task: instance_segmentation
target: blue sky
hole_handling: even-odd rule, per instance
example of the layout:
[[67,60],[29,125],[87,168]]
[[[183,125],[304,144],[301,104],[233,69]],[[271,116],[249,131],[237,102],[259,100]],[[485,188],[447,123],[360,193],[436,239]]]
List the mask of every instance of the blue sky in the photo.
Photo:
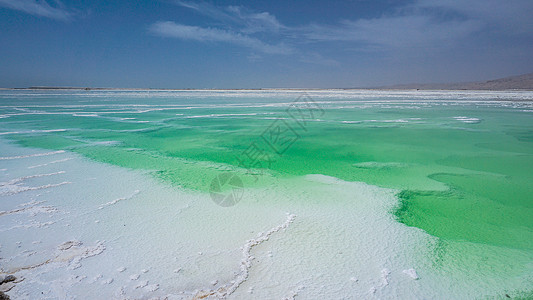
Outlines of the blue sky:
[[373,1],[369,0],[321,1],[284,0],[262,1],[191,1],[163,0],[159,1],[41,0],[0,0],[0,87],[58,86],[128,87],[151,88],[249,88],[272,87],[311,87],[320,88],[365,87],[404,83],[458,82],[484,80],[533,72],[533,0],[479,0]]

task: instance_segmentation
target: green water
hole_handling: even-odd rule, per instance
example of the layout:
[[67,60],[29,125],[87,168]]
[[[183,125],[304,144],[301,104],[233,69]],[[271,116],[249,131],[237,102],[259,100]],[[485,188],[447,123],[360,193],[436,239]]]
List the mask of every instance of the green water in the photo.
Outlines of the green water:
[[[420,228],[444,241],[465,241],[533,252],[533,96],[532,92],[468,93],[421,93],[367,92],[341,93],[307,92],[319,109],[314,111],[313,120],[291,118],[286,109],[302,94],[297,92],[77,92],[6,92],[0,93],[0,132],[19,132],[1,135],[24,146],[73,151],[97,161],[135,169],[147,170],[162,180],[187,189],[208,192],[211,181],[216,175],[231,169],[242,177],[246,187],[274,184],[274,179],[310,174],[323,174],[349,181],[360,181],[397,190],[401,202],[393,213],[403,224]],[[283,135],[289,145],[282,155],[277,154],[262,137],[274,122],[286,122],[293,130]],[[263,156],[253,159],[254,169],[244,168],[238,163],[258,154]],[[65,131],[38,132],[57,129]]]

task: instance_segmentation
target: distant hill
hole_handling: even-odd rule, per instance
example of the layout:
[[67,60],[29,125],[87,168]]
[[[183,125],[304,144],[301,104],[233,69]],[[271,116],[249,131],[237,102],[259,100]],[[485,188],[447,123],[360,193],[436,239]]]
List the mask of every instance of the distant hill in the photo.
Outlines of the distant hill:
[[[480,82],[452,83],[415,84],[417,83],[374,87],[339,88],[342,89],[410,89],[433,90],[528,90],[533,91],[533,73],[529,73],[523,75],[513,76]],[[41,90],[153,90],[150,88],[110,88],[88,87],[63,87],[41,86],[33,86],[28,88],[0,88],[0,90],[34,89]],[[188,88],[174,89],[154,89],[157,90],[196,90]],[[277,88],[255,88],[245,90],[260,90],[279,89]],[[302,88],[278,88],[284,90],[299,90]],[[228,89],[231,90],[244,90],[242,89]],[[206,91],[211,89],[202,89]]]
[[389,86],[382,88],[391,89],[434,89],[457,90],[533,90],[533,73],[502,78],[498,79],[480,82],[457,83],[441,84],[408,84]]

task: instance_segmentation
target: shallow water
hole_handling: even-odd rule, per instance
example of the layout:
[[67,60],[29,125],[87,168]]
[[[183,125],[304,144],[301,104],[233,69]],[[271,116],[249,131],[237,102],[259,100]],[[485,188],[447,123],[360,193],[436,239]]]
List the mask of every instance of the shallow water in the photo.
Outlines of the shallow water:
[[[104,91],[74,92],[1,91],[0,96],[0,165],[2,210],[12,213],[0,215],[2,232],[3,256],[12,257],[2,268],[5,273],[22,268],[21,252],[45,259],[63,242],[76,238],[97,248],[99,239],[107,246],[97,255],[83,258],[81,267],[71,270],[64,266],[55,269],[39,267],[36,272],[21,271],[28,278],[14,288],[18,296],[35,292],[35,281],[61,299],[48,281],[34,275],[68,277],[72,282],[59,288],[70,296],[89,294],[91,285],[114,278],[100,293],[117,298],[172,295],[188,298],[200,290],[218,295],[239,281],[239,275],[247,275],[229,297],[276,297],[391,298],[468,298],[530,295],[533,281],[533,186],[533,92],[282,91]],[[89,272],[96,272],[91,260],[104,260],[117,269],[141,260],[150,272],[135,275],[151,277],[147,286],[135,288],[136,280],[110,272],[91,282]],[[234,196],[238,203],[230,207],[220,207],[210,197],[213,179],[228,172],[239,178],[244,189]],[[239,267],[246,241],[285,222],[287,212],[295,215],[293,222],[250,250],[255,258],[245,270]],[[16,244],[20,229],[33,234],[48,230],[39,252]],[[52,221],[27,219],[29,210],[36,216],[44,215]],[[20,213],[20,204],[43,201]],[[99,184],[82,185],[84,175]],[[173,259],[182,271],[166,266]],[[56,233],[66,226],[70,237]],[[220,193],[225,195],[231,187],[223,186]],[[415,269],[419,279],[412,278],[410,269]],[[119,225],[128,219],[134,226]],[[13,229],[11,218],[20,226]],[[90,176],[83,170],[94,170]]]

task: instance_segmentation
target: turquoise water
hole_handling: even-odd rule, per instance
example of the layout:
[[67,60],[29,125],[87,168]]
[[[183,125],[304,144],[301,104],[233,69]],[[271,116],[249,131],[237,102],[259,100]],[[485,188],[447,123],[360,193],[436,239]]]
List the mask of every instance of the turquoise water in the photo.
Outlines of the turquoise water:
[[[277,181],[312,174],[320,174],[352,182],[360,182],[397,190],[398,204],[388,212],[400,223],[423,230],[441,241],[434,253],[436,265],[458,263],[453,259],[445,259],[447,253],[454,253],[454,244],[464,242],[516,251],[533,258],[533,122],[533,92],[464,92],[338,91],[95,91],[83,92],[1,91],[0,96],[0,135],[22,146],[75,152],[96,161],[123,167],[149,171],[154,177],[169,185],[208,194],[213,178],[229,170],[239,176],[246,188],[274,187]],[[510,256],[497,261],[486,261],[476,249],[463,251],[460,255],[472,268],[481,263],[498,265],[514,259]],[[514,267],[505,271],[512,275],[524,275],[524,268]],[[325,197],[323,205],[336,200]]]

